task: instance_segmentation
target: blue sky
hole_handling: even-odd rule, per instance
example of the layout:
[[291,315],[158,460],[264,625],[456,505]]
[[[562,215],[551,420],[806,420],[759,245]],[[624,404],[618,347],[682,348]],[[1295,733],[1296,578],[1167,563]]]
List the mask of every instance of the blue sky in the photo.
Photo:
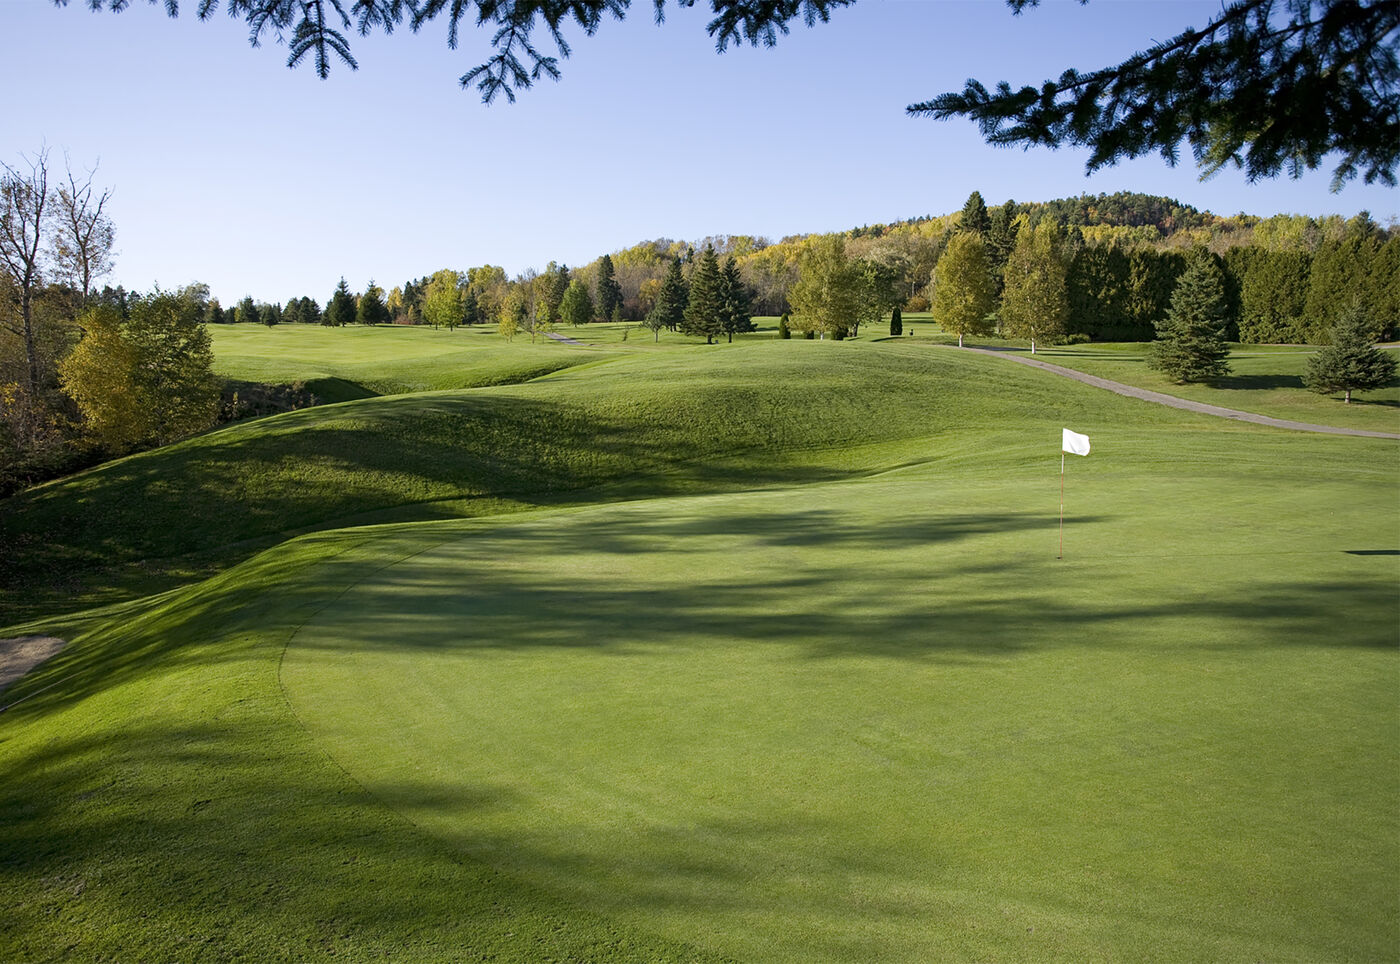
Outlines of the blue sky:
[[288,71],[284,46],[248,47],[246,26],[221,14],[202,24],[187,9],[177,21],[142,3],[119,15],[33,0],[0,0],[0,35],[7,37],[0,87],[29,93],[8,99],[0,154],[11,163],[46,143],[59,163],[65,150],[77,168],[100,160],[97,182],[113,187],[119,253],[113,280],[138,289],[203,281],[226,303],[248,294],[265,301],[309,294],[323,302],[342,275],[358,291],[372,278],[387,288],[444,267],[500,264],[511,274],[555,260],[573,265],[653,237],[688,239],[727,232],[779,237],[957,210],[974,188],[991,204],[1125,190],[1167,195],[1214,212],[1353,214],[1364,208],[1382,222],[1400,215],[1396,190],[1354,182],[1335,195],[1328,192],[1330,169],[1251,185],[1230,169],[1202,183],[1188,153],[1175,169],[1154,155],[1085,177],[1084,152],[988,148],[970,122],[909,118],[904,106],[959,87],[967,77],[1035,84],[1067,67],[1098,68],[1207,20],[1220,3],[1191,0],[1095,0],[1087,5],[1050,0],[1018,17],[995,0],[864,0],[811,30],[800,24],[773,49],[732,48],[720,56],[705,32],[706,10],[672,10],[659,28],[642,0],[624,22],[607,21],[592,39],[577,35],[562,78],[487,107],[456,79],[488,54],[489,34],[468,29],[457,52],[447,49],[444,24],[353,41],[360,70],[337,69],[323,82],[307,66]]

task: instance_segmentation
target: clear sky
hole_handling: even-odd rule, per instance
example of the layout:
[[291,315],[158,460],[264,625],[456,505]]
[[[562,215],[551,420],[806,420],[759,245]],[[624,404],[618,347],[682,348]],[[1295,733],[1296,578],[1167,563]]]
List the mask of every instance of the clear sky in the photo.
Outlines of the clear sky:
[[444,23],[353,41],[360,71],[338,68],[323,82],[306,66],[288,71],[283,46],[248,47],[246,26],[222,14],[200,24],[189,0],[177,21],[139,1],[123,14],[91,13],[80,0],[63,9],[41,0],[0,0],[0,89],[8,90],[0,155],[12,164],[47,143],[60,167],[65,150],[76,168],[100,162],[97,182],[112,187],[119,256],[112,280],[137,289],[204,281],[226,303],[248,295],[273,302],[308,293],[323,303],[342,274],[356,291],[372,279],[386,288],[440,269],[499,263],[512,274],[555,260],[574,265],[652,237],[695,240],[709,234],[753,234],[774,238],[958,210],[974,188],[991,204],[1126,190],[1165,195],[1220,214],[1353,214],[1365,208],[1380,222],[1400,215],[1397,190],[1356,182],[1329,194],[1330,169],[1251,185],[1232,169],[1202,183],[1186,148],[1176,169],[1154,155],[1085,177],[1082,151],[987,147],[971,122],[909,118],[906,105],[961,86],[966,78],[1034,85],[1070,66],[1096,69],[1207,20],[1220,3],[1191,0],[1050,0],[1018,17],[996,0],[865,0],[811,29],[799,24],[773,49],[733,48],[720,56],[705,32],[706,9],[670,10],[665,25],[655,26],[649,0],[636,0],[626,22],[606,21],[594,38],[576,37],[560,83],[545,81],[512,103],[485,104],[456,80],[489,52],[489,33],[468,29],[457,52],[447,49]]

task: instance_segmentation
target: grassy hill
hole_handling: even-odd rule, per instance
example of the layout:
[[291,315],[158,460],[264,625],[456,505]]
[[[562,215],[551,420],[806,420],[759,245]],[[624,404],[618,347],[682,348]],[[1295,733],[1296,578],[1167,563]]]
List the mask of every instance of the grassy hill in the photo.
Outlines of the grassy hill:
[[[526,383],[372,397],[235,425],[39,488],[2,505],[8,634],[47,631],[74,643],[0,699],[0,798],[0,960],[357,960],[1384,959],[1400,941],[1400,739],[1397,662],[1400,446],[1381,440],[1298,435],[1150,406],[999,361],[916,342],[755,343],[613,353]],[[1065,559],[1057,560],[1058,432],[1065,425],[1092,436],[1095,454],[1067,465]],[[361,384],[340,362],[312,358],[328,375]]]

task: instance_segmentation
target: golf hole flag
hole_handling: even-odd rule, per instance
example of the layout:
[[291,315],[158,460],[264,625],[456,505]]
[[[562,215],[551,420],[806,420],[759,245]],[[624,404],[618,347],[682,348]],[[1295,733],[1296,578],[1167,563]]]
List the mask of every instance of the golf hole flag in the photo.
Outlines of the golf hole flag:
[[1090,441],[1088,436],[1076,433],[1066,428],[1064,428],[1062,438],[1062,451],[1082,456],[1090,455]]

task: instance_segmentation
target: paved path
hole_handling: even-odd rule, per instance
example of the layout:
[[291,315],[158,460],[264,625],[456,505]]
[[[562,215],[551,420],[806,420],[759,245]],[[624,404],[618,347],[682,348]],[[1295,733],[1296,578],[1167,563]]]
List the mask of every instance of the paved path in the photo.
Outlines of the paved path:
[[965,348],[964,350],[1001,358],[1040,369],[1122,395],[1189,411],[1279,428],[1320,433],[1378,438],[1400,439],[1400,434],[1355,429],[1285,420],[1192,401],[1153,391],[1134,387],[1028,357],[993,349]]
[[570,337],[554,332],[547,332],[544,336],[563,344],[578,346],[582,346],[585,344]]

